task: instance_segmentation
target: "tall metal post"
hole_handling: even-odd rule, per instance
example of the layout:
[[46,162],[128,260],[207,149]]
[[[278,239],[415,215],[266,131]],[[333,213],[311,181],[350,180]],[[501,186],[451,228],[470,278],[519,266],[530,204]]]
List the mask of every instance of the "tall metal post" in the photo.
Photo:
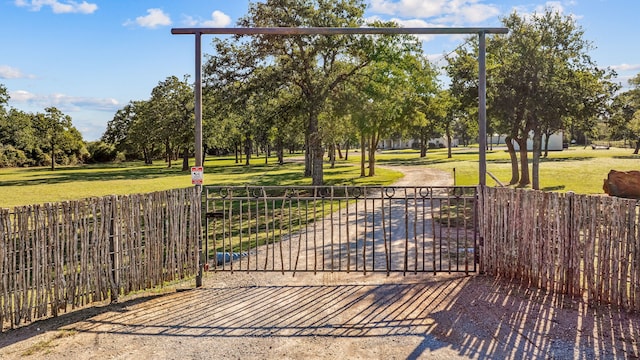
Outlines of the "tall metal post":
[[[195,81],[194,85],[195,101],[194,111],[195,113],[195,166],[198,167],[202,166],[203,161],[202,130],[202,57],[201,42],[202,32],[195,32]],[[198,251],[199,255],[198,268],[198,272],[196,276],[196,287],[201,287],[202,283],[204,262],[205,256],[203,256],[202,235],[201,233],[198,240]],[[195,185],[199,192],[201,192],[201,185]]]
[[203,160],[202,151],[203,150],[202,143],[202,58],[201,41],[202,33],[199,32],[195,34],[195,91],[195,109],[194,107],[195,114],[195,166],[202,166],[202,158]]
[[487,134],[486,125],[486,40],[485,31],[479,31],[479,83],[478,89],[479,103],[479,184],[483,188],[486,184],[486,172],[487,174],[486,163]]

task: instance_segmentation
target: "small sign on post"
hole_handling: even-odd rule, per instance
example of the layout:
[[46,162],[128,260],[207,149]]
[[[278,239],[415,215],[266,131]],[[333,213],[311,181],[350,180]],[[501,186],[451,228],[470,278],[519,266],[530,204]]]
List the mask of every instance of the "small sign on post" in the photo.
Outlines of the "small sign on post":
[[193,166],[195,167],[191,167],[192,183],[194,185],[203,185],[204,175],[203,167],[201,166]]

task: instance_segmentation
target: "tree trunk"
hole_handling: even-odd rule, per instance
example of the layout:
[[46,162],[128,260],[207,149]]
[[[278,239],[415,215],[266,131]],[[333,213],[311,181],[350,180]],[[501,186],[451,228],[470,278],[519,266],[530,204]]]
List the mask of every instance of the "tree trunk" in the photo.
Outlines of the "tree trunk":
[[336,146],[334,142],[329,146],[329,154],[330,164],[330,168],[335,168],[336,152]]
[[427,153],[428,146],[427,143],[426,134],[423,128],[420,131],[420,158],[422,158],[426,157]]
[[52,141],[51,144],[51,164],[51,170],[54,171],[55,169],[55,145]]
[[265,152],[265,165],[269,164],[268,163],[268,160],[270,152],[270,150],[267,145],[267,148]]
[[190,171],[189,162],[189,156],[188,147],[183,150],[183,156],[182,171]]
[[369,157],[368,161],[369,167],[368,176],[370,177],[375,176],[375,158],[377,147],[379,140],[379,134],[372,134],[371,139],[371,141],[369,151]]
[[633,153],[635,155],[637,155],[639,153],[640,149],[640,140],[639,138],[636,142],[635,149]]
[[335,145],[338,155],[339,159],[343,159],[343,155],[341,149],[341,147],[339,143],[336,143]]
[[153,146],[151,146],[151,149],[150,149],[143,145],[142,148],[145,165],[152,165],[153,163],[152,152],[153,154]]
[[283,139],[280,139],[276,140],[276,148],[277,160],[279,165],[283,165],[284,163],[284,142],[281,140]]
[[518,184],[519,187],[524,187],[530,184],[530,177],[528,165],[527,137],[516,139],[516,140],[519,145],[520,149],[519,148],[520,156],[520,180]]
[[239,149],[239,145],[237,144],[234,145],[235,155],[235,163],[237,164],[242,160],[239,157],[239,153],[240,153]]
[[203,147],[202,156],[202,164],[204,164],[206,159],[207,154],[209,149],[208,146],[204,145]]
[[366,176],[371,177],[375,175],[375,149],[373,146],[374,140],[373,142],[374,135],[372,135],[371,138],[368,151],[368,172]]
[[366,155],[366,139],[364,133],[362,133],[361,136],[361,159],[360,164],[361,162],[361,168],[360,175],[361,177],[365,177],[365,173]]
[[304,152],[305,158],[305,164],[304,177],[311,177],[312,175],[312,165],[313,167],[312,154],[310,144],[310,139],[307,130],[307,134],[305,136],[305,148]]
[[542,142],[542,135],[537,131],[534,132],[532,148],[533,153],[532,166],[532,187],[535,191],[540,189],[539,178],[539,171],[540,161]]
[[321,135],[318,128],[318,115],[315,111],[311,113],[309,121],[309,147],[311,151],[312,161],[311,165],[312,185],[315,186],[319,186],[323,185],[323,171],[324,149],[323,150]]
[[544,149],[544,158],[546,158],[548,157],[549,147],[549,142],[551,134],[547,133],[545,134]]
[[168,141],[166,141],[165,144],[165,155],[167,163],[167,167],[170,168],[172,167],[172,153],[170,145]]
[[505,138],[505,143],[507,147],[511,162],[511,170],[512,175],[510,180],[509,185],[514,185],[518,183],[519,179],[519,171],[517,155],[513,143],[513,139],[510,135]]
[[345,145],[345,155],[344,160],[347,161],[348,159],[348,157],[350,146],[349,142],[346,142]]
[[448,147],[447,154],[447,158],[452,158],[452,145],[451,147],[452,138],[450,132],[447,132],[446,136],[447,140],[447,149]]
[[245,141],[245,146],[244,144],[245,150],[245,165],[248,166],[250,165],[250,159],[252,154],[251,141],[251,140],[249,136],[246,136]]

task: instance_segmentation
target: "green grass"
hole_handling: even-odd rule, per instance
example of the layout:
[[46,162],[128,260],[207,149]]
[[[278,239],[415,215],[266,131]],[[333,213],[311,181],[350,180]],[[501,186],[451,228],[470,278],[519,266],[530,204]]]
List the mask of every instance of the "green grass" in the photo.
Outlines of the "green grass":
[[[144,193],[192,186],[190,172],[181,172],[181,161],[169,168],[160,160],[153,165],[145,165],[141,162],[101,165],[88,165],[76,167],[60,167],[53,171],[48,168],[22,168],[0,169],[0,207],[5,208],[17,206],[79,199],[98,196]],[[275,164],[275,159],[270,159],[271,164],[265,165],[263,159],[255,159],[250,167],[235,163],[234,158],[208,158],[205,162],[205,185],[309,185],[312,179],[303,177],[303,164],[297,161],[290,161],[282,166]],[[333,170],[325,163],[325,182],[330,185],[358,185],[389,184],[402,177],[400,172],[380,169],[377,176],[361,178],[358,166],[348,163],[338,163]]]
[[[624,148],[612,148],[608,150],[593,150],[589,147],[573,147],[560,151],[549,152],[548,158],[542,160],[540,167],[540,185],[542,190],[567,192],[571,191],[584,194],[603,194],[602,185],[609,171],[613,169],[621,171],[640,170],[640,155],[632,155],[633,150]],[[378,154],[379,164],[422,165],[453,173],[455,168],[456,185],[477,185],[479,176],[478,153],[476,148],[455,148],[452,159],[447,159],[446,149],[429,150],[426,158],[420,159],[415,151],[398,151]],[[487,151],[487,170],[503,183],[508,183],[511,177],[511,166],[508,154],[504,149]],[[496,185],[495,181],[488,175],[487,185],[492,186]],[[531,152],[529,158],[531,164]]]
[[[180,162],[169,168],[161,161],[148,167],[140,162],[103,165],[89,165],[78,167],[61,167],[52,172],[47,168],[22,168],[0,169],[0,207],[4,207],[70,200],[115,194],[144,193],[192,186],[189,172],[180,171]],[[590,194],[602,194],[603,181],[611,169],[624,171],[640,169],[640,155],[632,155],[632,149],[612,148],[608,150],[593,150],[589,148],[573,147],[565,151],[550,152],[548,158],[541,161],[540,180],[542,190],[563,191]],[[302,177],[303,163],[289,159],[285,165],[275,165],[275,159],[270,159],[271,164],[265,165],[263,159],[254,159],[251,166],[237,165],[231,157],[207,158],[205,165],[205,185],[310,185],[310,179]],[[451,173],[455,170],[457,185],[474,185],[478,183],[478,147],[454,148],[452,159],[447,159],[446,149],[429,150],[426,158],[420,158],[416,150],[384,151],[377,154],[377,165],[410,165],[431,167]],[[393,183],[402,176],[399,172],[377,167],[375,177],[359,177],[359,152],[351,152],[349,162],[339,161],[333,170],[325,163],[325,182],[329,185],[381,185]],[[505,184],[510,180],[510,164],[507,152],[503,150],[487,151],[487,170]],[[486,183],[492,187],[496,183],[488,176]]]

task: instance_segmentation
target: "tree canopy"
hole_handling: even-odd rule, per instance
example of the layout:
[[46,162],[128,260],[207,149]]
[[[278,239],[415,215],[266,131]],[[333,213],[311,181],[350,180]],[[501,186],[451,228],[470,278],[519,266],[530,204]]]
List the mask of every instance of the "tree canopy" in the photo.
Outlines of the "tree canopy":
[[172,161],[177,158],[182,150],[183,160],[182,170],[188,170],[188,158],[193,151],[194,123],[193,118],[194,100],[193,89],[186,76],[181,80],[174,76],[169,76],[152,89],[150,99],[144,100],[132,101],[117,111],[112,120],[107,124],[107,128],[102,137],[102,141],[114,145],[118,151],[124,152],[128,158],[143,158],[146,164],[151,164],[158,154],[162,154],[168,167],[172,167]]
[[640,74],[638,74],[629,80],[630,89],[618,94],[615,98],[612,105],[613,113],[606,121],[610,128],[611,136],[615,139],[621,139],[628,141],[635,142],[634,154],[638,154],[640,150]]
[[[240,36],[227,40],[213,40],[217,52],[210,56],[204,68],[208,93],[223,97],[240,92],[263,87],[269,89],[269,94],[289,93],[294,96],[279,96],[279,107],[288,119],[300,119],[304,122],[305,156],[305,175],[311,176],[313,185],[323,184],[323,160],[326,145],[333,149],[336,137],[333,129],[337,118],[330,116],[333,99],[339,97],[339,92],[349,88],[346,84],[359,75],[378,76],[378,80],[369,82],[369,90],[376,82],[381,90],[385,82],[399,90],[401,81],[407,81],[406,74],[394,73],[391,67],[401,63],[405,54],[420,52],[416,38],[405,36],[299,35],[290,36],[259,35],[249,38]],[[248,14],[237,22],[239,27],[358,27],[365,23],[363,16],[366,5],[361,0],[322,0],[296,1],[268,0],[250,4]],[[386,110],[385,121],[390,120],[390,113],[401,117],[400,103],[378,94],[378,114]],[[251,109],[245,101],[247,97],[233,95],[234,113]],[[393,23],[373,22],[370,26],[397,26]],[[375,149],[377,140],[369,141],[369,147]],[[409,96],[405,90],[404,97]],[[288,104],[282,101],[293,101]]]
[[0,167],[50,166],[53,171],[56,165],[72,165],[84,163],[90,156],[80,133],[72,124],[72,118],[55,107],[47,107],[44,113],[29,113],[13,108],[7,108],[10,97],[8,91],[4,85],[0,83]]
[[[608,104],[617,88],[610,80],[614,74],[610,71],[599,69],[588,55],[592,45],[583,38],[583,31],[572,16],[564,16],[552,10],[547,10],[543,13],[523,17],[515,12],[502,20],[504,26],[511,30],[508,35],[497,35],[488,41],[487,50],[491,55],[488,59],[488,114],[495,129],[506,133],[514,171],[510,183],[524,186],[530,183],[527,141],[533,137],[533,188],[539,188],[538,169],[542,138],[567,127],[568,122],[582,123],[585,128],[593,127],[596,121],[607,115]],[[477,66],[472,67],[469,59],[477,54],[477,45],[468,45],[457,51],[457,56],[451,57],[447,68],[453,84],[452,91],[464,103],[477,88]],[[511,144],[511,139],[519,147],[520,163],[519,173],[515,149]]]

